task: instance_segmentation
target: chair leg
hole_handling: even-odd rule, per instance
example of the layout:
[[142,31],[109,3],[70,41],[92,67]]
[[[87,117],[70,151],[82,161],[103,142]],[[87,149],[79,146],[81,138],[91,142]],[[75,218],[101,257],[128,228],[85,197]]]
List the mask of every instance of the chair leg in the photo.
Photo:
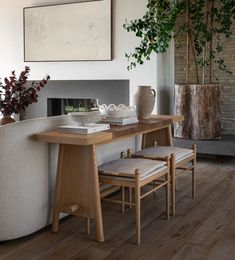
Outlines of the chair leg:
[[90,233],[90,218],[86,218],[86,234],[89,235]]
[[166,185],[166,219],[169,220],[169,217],[170,213],[169,215],[170,201],[170,175],[168,170],[166,177],[167,184]]
[[[132,188],[130,186],[129,191],[129,201],[131,204],[132,200]],[[129,208],[132,208],[132,205],[129,205]]]
[[195,172],[195,168],[193,168],[192,171],[192,198],[195,199],[196,185],[196,181],[195,174],[196,176]]
[[196,193],[196,145],[193,145],[194,159],[193,157],[192,164],[192,198],[195,199]]
[[140,175],[138,170],[136,170],[135,173],[135,203],[136,219],[136,239],[137,244],[140,244],[140,240],[141,234],[140,236],[141,231],[141,227],[140,212]]
[[52,226],[51,228],[52,232],[58,232],[59,226],[59,211],[58,211],[54,209],[53,211]]
[[[122,187],[121,196],[121,198],[122,202],[125,202],[125,187]],[[123,203],[121,205],[121,212],[124,213],[125,209],[125,204]]]
[[171,212],[174,217],[175,213],[175,194],[176,190],[175,173],[176,169],[175,168],[175,155],[173,154],[171,154],[170,163],[170,168],[171,184]]

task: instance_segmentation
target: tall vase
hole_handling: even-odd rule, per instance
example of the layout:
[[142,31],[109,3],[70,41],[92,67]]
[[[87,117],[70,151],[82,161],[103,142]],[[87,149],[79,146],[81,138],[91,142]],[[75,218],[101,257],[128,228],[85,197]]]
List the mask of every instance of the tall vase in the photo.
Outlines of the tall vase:
[[10,116],[12,115],[3,115],[3,116],[0,120],[0,125],[4,125],[9,124],[15,122],[15,120]]
[[135,96],[136,112],[139,120],[148,119],[154,107],[156,95],[156,91],[153,89],[151,89],[151,86],[138,86],[139,89],[138,90]]

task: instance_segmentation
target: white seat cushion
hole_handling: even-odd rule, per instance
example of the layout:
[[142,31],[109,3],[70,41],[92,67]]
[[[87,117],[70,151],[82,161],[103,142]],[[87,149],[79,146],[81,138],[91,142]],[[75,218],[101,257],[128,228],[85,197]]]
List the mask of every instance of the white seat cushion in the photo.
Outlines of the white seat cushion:
[[165,162],[161,161],[157,161],[148,159],[136,158],[132,158],[130,159],[120,159],[109,162],[102,165],[98,167],[99,173],[105,174],[109,175],[110,173],[115,174],[118,176],[120,173],[129,174],[133,175],[133,179],[135,175],[135,170],[138,169],[142,180],[164,169],[166,169],[166,165]]
[[176,162],[178,162],[192,155],[193,154],[193,150],[191,149],[182,148],[178,147],[166,146],[158,146],[156,147],[152,147],[144,149],[133,154],[134,155],[138,155],[152,157],[164,157],[169,156],[173,153],[174,153],[176,158]]

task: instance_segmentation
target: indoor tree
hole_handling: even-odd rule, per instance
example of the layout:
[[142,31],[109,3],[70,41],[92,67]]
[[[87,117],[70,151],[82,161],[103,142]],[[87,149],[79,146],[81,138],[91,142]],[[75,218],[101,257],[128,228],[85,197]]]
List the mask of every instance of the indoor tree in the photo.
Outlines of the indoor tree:
[[[235,0],[148,0],[147,10],[143,18],[124,23],[124,28],[129,32],[134,32],[136,36],[141,38],[140,45],[136,47],[133,53],[125,54],[129,61],[128,69],[132,69],[138,64],[143,64],[145,60],[149,60],[152,53],[162,53],[166,51],[172,38],[177,37],[176,47],[180,47],[183,34],[187,34],[187,42],[186,47],[187,51],[186,66],[186,83],[189,82],[189,70],[190,66],[195,69],[196,83],[200,83],[205,84],[207,78],[208,83],[212,83],[212,65],[213,61],[217,65],[219,69],[227,73],[231,74],[231,72],[225,63],[224,59],[219,55],[223,50],[223,37],[228,37],[232,34],[231,30],[231,26],[235,18]],[[186,20],[177,27],[177,19],[181,16],[184,16]]]
[[186,80],[185,84],[175,84],[175,113],[184,115],[185,121],[175,125],[175,136],[178,137],[198,139],[217,139],[221,137],[220,104],[220,85],[213,83],[212,71],[217,67],[225,73],[231,74],[222,55],[224,39],[230,37],[232,33],[232,25],[235,19],[235,0],[148,0],[146,14],[140,19],[133,20],[124,24],[124,28],[129,32],[134,32],[136,37],[140,38],[140,44],[135,48],[133,53],[125,54],[129,61],[128,69],[133,69],[138,64],[143,64],[144,61],[150,59],[152,53],[162,53],[166,51],[172,39],[175,38],[175,44],[176,48],[186,46]]

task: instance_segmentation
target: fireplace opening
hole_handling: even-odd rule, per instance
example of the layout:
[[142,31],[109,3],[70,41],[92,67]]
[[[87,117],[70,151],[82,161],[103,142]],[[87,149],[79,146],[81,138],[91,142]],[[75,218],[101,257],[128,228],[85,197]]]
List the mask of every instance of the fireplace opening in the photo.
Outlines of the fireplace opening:
[[47,101],[47,116],[56,116],[66,114],[70,112],[84,112],[97,111],[98,109],[98,99],[77,98],[76,98],[48,98]]

